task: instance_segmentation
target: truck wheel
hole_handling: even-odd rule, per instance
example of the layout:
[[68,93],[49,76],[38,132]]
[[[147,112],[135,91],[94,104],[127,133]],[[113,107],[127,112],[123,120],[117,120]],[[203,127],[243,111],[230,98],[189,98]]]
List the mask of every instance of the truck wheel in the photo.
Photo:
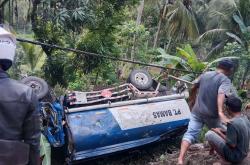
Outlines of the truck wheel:
[[46,96],[49,90],[48,85],[45,80],[42,79],[34,76],[31,76],[27,77],[21,80],[21,84],[22,83],[31,87],[36,95],[37,95],[38,99],[41,99]]
[[129,78],[129,82],[134,85],[137,89],[142,90],[144,90],[148,89],[152,86],[153,82],[151,75],[146,71],[144,70],[134,70],[130,73]]

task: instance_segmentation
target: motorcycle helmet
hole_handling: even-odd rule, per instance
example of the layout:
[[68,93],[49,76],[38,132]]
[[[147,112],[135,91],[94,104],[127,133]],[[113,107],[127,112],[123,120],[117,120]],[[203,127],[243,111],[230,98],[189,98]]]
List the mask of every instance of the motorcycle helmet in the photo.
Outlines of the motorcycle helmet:
[[0,27],[0,64],[3,70],[8,70],[11,66],[13,62],[15,55],[16,44],[16,40],[15,36],[6,30],[4,28]]

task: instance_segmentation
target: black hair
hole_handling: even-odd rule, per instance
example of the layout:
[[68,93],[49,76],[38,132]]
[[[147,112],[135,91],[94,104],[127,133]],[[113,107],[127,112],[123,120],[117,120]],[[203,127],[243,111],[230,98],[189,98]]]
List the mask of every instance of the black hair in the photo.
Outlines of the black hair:
[[225,104],[227,105],[230,111],[235,112],[241,112],[242,105],[242,101],[237,97],[233,96],[229,96],[226,100]]
[[220,61],[219,62],[217,67],[222,69],[224,70],[231,71],[229,70],[233,69],[234,65],[233,61],[230,59],[224,59]]

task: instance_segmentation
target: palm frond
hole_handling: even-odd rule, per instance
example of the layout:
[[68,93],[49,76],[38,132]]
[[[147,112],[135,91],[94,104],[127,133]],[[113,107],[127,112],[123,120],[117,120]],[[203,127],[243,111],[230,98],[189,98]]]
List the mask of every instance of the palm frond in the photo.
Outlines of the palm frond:
[[227,40],[224,40],[218,44],[214,47],[213,46],[212,51],[211,49],[205,58],[207,60],[213,57],[214,54],[215,56],[215,54],[220,52],[226,44],[227,42]]
[[232,19],[232,15],[237,11],[237,7],[234,1],[234,0],[221,1],[215,0],[211,0],[209,3],[208,13],[207,17],[206,28],[208,30],[218,28],[232,29],[231,28],[233,25]]
[[234,39],[244,47],[245,46],[242,40],[235,34],[228,32],[225,33],[230,37]]
[[242,33],[245,33],[247,30],[247,28],[243,21],[238,15],[234,14],[233,16],[233,20],[238,24]]
[[207,69],[206,67],[205,71],[209,68],[214,64],[219,62],[220,61],[225,59],[238,60],[241,58],[239,57],[233,56],[230,56],[226,57],[222,57],[215,60],[207,64]]
[[221,36],[225,35],[228,30],[229,29],[211,29],[213,30],[209,30],[204,33],[198,37],[197,42],[201,42],[213,39],[219,36]]
[[182,2],[183,1],[178,0],[175,4],[175,9],[168,13],[167,16],[167,21],[168,27],[167,31],[169,32],[169,35],[178,40],[180,40],[184,38],[187,39],[194,39],[198,36],[199,32],[198,26],[197,25],[196,20],[191,10],[187,9]]
[[21,43],[21,45],[25,54],[24,59],[26,64],[29,65],[31,71],[33,72],[35,69],[41,58],[43,54],[43,50],[40,48],[39,48],[35,45],[30,44],[26,43]]

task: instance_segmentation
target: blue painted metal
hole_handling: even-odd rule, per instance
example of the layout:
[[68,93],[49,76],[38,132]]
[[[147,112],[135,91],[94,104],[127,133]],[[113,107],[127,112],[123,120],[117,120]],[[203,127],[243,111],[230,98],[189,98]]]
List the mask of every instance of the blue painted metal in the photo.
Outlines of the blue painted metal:
[[118,123],[108,108],[104,108],[100,109],[66,114],[67,116],[67,120],[72,136],[73,141],[74,143],[75,151],[73,155],[73,160],[79,160],[102,155],[132,148],[140,146],[160,140],[162,135],[166,134],[184,126],[188,126],[189,118],[158,124],[142,127],[124,130],[121,129]]
[[47,126],[44,126],[42,132],[49,142],[53,147],[60,147],[64,145],[65,143],[64,137],[65,135],[63,130],[63,126],[62,122],[63,116],[64,115],[62,106],[57,102],[52,103],[42,102],[40,104],[41,109],[40,107],[41,112],[43,107],[44,108],[47,107],[50,111],[51,112],[47,112],[46,117],[48,123]]

